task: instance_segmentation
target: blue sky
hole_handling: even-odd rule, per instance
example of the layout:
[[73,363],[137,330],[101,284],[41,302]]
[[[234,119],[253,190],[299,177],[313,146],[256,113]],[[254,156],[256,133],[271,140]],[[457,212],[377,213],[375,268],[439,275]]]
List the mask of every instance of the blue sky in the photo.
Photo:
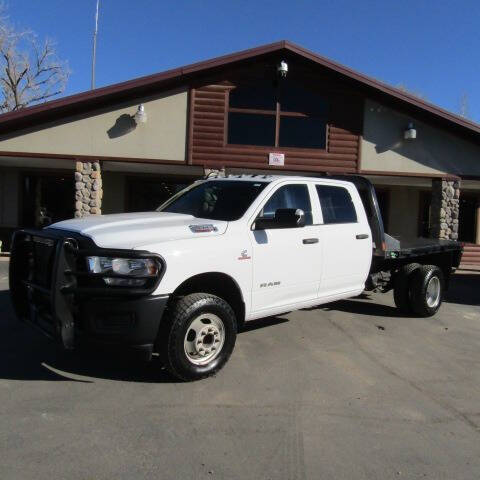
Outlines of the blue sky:
[[[271,42],[287,39],[359,71],[393,85],[403,84],[412,91],[421,93],[429,101],[457,113],[462,93],[467,94],[470,118],[480,123],[480,2],[476,0],[404,0],[400,1],[386,0],[275,1],[249,0],[174,1],[160,0],[100,0],[100,12],[97,63],[97,86],[102,86]],[[56,40],[60,56],[68,60],[72,73],[66,95],[90,89],[92,38],[95,0],[7,0],[11,20],[17,27],[29,27],[41,37],[48,36]]]

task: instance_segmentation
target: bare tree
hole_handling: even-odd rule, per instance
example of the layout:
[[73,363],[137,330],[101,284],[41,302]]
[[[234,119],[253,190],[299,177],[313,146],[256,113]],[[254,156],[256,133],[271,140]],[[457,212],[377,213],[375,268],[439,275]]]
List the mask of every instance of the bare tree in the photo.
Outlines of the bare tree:
[[23,31],[17,31],[9,24],[4,14],[0,19],[0,113],[17,110],[33,104],[45,101],[63,92],[69,76],[69,71],[66,62],[59,60],[56,54],[54,43],[48,39],[42,44],[33,33],[27,30]]

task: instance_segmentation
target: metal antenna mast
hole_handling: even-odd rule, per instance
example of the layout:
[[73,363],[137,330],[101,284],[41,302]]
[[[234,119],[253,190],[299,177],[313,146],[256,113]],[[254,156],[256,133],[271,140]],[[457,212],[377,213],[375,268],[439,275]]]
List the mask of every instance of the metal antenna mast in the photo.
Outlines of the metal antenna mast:
[[95,76],[96,54],[96,43],[98,30],[98,26],[99,4],[99,0],[97,0],[96,5],[95,23],[95,27],[93,37],[93,47],[92,66],[91,87],[92,91],[95,87]]

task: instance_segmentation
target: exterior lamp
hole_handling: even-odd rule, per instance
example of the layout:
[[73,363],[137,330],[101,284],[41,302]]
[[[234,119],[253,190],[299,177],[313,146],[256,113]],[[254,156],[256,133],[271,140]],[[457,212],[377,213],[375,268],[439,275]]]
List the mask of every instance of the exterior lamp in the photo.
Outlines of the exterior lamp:
[[277,71],[281,77],[285,78],[287,76],[288,70],[288,64],[283,60],[278,64],[277,69]]
[[147,115],[145,111],[145,108],[143,104],[140,104],[134,116],[134,119],[137,125],[141,123],[146,123],[147,121]]
[[407,140],[411,140],[416,139],[417,133],[413,123],[411,121],[404,132],[404,138]]

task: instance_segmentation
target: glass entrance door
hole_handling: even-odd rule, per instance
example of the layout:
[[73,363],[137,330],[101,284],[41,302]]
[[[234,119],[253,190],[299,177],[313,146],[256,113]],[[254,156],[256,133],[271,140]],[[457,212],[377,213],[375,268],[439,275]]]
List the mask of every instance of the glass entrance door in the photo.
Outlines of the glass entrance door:
[[66,172],[65,174],[53,173],[29,173],[23,175],[22,184],[22,206],[21,219],[22,227],[31,227],[40,228],[62,220],[73,218],[74,214],[74,206],[75,194],[73,172]]

